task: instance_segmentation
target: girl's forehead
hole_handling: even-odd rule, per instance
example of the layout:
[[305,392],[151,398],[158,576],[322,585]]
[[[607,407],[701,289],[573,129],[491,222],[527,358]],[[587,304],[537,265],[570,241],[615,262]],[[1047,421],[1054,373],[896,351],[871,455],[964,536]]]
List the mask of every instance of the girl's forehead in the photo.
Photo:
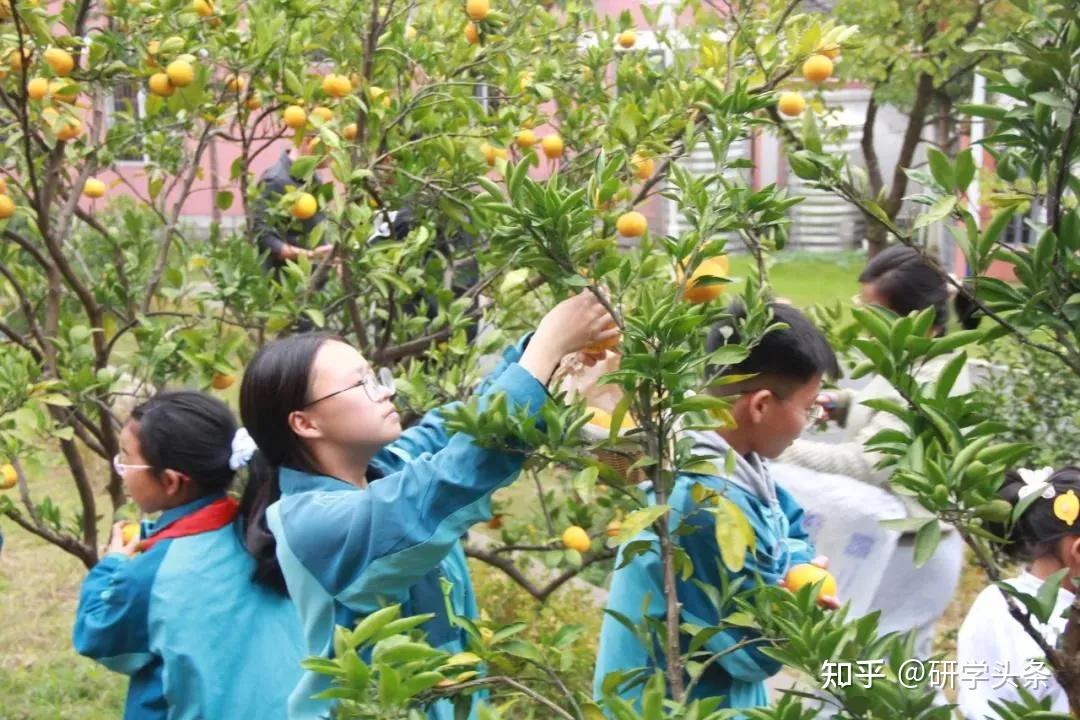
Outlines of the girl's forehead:
[[322,345],[317,353],[314,364],[314,376],[341,377],[369,371],[370,365],[360,352],[355,348],[345,343],[337,341],[328,341]]

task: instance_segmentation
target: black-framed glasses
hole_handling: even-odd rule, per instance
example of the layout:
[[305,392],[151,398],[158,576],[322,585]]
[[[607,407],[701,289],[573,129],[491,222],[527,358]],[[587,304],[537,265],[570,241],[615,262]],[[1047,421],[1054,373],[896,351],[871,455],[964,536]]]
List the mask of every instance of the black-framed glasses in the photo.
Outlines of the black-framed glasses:
[[373,402],[378,402],[385,397],[392,397],[396,392],[394,380],[392,373],[388,368],[382,367],[353,384],[318,398],[304,405],[299,409],[304,410],[322,401],[354,389],[358,387],[363,387],[368,398]]

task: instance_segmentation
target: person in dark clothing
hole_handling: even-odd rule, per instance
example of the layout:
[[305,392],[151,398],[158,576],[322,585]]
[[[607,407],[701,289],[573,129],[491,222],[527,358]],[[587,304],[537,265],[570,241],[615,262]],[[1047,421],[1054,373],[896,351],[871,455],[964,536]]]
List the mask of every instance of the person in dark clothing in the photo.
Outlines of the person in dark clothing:
[[282,195],[294,189],[316,188],[324,182],[317,172],[307,183],[291,174],[294,160],[290,150],[284,150],[277,162],[265,171],[258,181],[260,193],[253,212],[252,236],[259,249],[266,254],[264,265],[268,270],[278,270],[287,262],[306,255],[315,260],[329,253],[332,249],[331,243],[324,237],[317,248],[308,250],[306,240],[311,231],[325,218],[321,210],[307,220],[300,220],[274,211],[274,206]]
[[[461,229],[451,233],[438,226],[433,246],[424,257],[424,263],[430,261],[434,252],[440,252],[451,266],[449,284],[455,298],[461,297],[479,281],[479,265],[475,254],[477,242],[473,236]],[[396,211],[378,211],[374,225],[375,231],[368,244],[374,244],[384,239],[404,240],[417,225],[418,219],[412,205],[407,203]],[[427,306],[426,316],[433,320],[439,313],[439,303],[434,295],[425,293],[422,297]],[[414,297],[405,302],[402,307],[408,315],[418,312],[421,297]],[[468,342],[476,337],[477,323],[474,319],[465,327]],[[466,258],[460,259],[462,249],[470,250],[470,254]],[[479,301],[474,297],[473,306]]]

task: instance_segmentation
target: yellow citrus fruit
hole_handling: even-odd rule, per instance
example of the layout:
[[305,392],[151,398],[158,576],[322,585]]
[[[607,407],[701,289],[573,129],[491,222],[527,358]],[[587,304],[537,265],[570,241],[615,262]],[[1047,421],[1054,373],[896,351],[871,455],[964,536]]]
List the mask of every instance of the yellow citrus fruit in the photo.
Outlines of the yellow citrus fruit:
[[305,192],[299,195],[292,205],[291,212],[294,217],[298,219],[305,220],[310,218],[315,215],[318,209],[318,205],[314,196]]
[[106,193],[107,188],[104,182],[96,178],[92,177],[86,180],[83,187],[83,194],[88,197],[96,199],[103,197]]
[[43,55],[45,61],[57,76],[64,77],[68,75],[74,69],[75,62],[71,54],[65,50],[53,47],[47,49]]
[[335,98],[341,98],[347,96],[352,90],[352,82],[347,76],[339,74],[331,73],[322,78],[322,89],[328,95]]
[[832,60],[837,58],[840,54],[840,46],[834,42],[818,49],[818,53]]
[[16,206],[13,200],[6,194],[0,194],[0,220],[9,218],[15,213]]
[[821,83],[828,79],[833,73],[833,64],[831,60],[824,55],[813,55],[805,61],[802,67],[803,76],[812,83],[817,84]]
[[17,48],[8,52],[6,56],[6,60],[12,70],[19,71],[23,69],[24,64],[28,63],[32,57],[29,49],[24,49],[21,53]]
[[333,117],[333,112],[330,108],[323,106],[317,106],[312,109],[311,116],[318,118],[324,123],[328,123],[332,121]]
[[482,22],[487,18],[490,12],[490,4],[489,0],[467,0],[466,5],[466,14],[473,22]]
[[57,126],[55,132],[58,139],[64,141],[69,141],[78,137],[82,134],[83,128],[81,121],[76,118],[63,118],[56,122]]
[[[213,376],[211,383],[212,387],[217,390],[225,390],[234,384],[236,377],[231,374],[218,373]],[[311,199],[314,203],[314,198]]]
[[184,87],[190,85],[194,80],[194,68],[191,63],[186,60],[178,59],[170,63],[166,68],[166,74],[169,81],[174,87]]
[[2,177],[0,177],[0,194],[7,194],[7,185],[6,180]]
[[[602,354],[607,350],[616,348],[620,341],[622,335],[617,335],[604,340],[582,347],[582,351],[588,354]],[[607,330],[616,327],[615,322],[608,323]]]
[[477,26],[472,22],[467,22],[464,28],[463,34],[469,44],[477,44],[479,41],[479,31]]
[[258,95],[252,95],[245,100],[245,107],[249,110],[256,110],[262,107],[262,101]]
[[564,153],[564,143],[561,137],[557,134],[552,134],[544,137],[541,142],[541,145],[544,155],[550,159],[554,159],[561,158]]
[[226,89],[230,92],[237,93],[243,91],[246,87],[246,81],[242,76],[230,75],[226,81]]
[[570,526],[564,530],[561,540],[565,548],[585,552],[591,547],[591,542],[587,533],[584,529],[578,526]]
[[777,105],[779,112],[786,116],[793,117],[800,115],[806,107],[806,103],[803,97],[798,92],[785,92],[780,95]]
[[796,565],[790,569],[784,580],[785,586],[794,593],[803,587],[822,581],[818,596],[819,600],[824,596],[837,596],[837,585],[835,579],[827,570],[812,564],[807,563]]
[[342,132],[342,136],[347,140],[353,140],[357,137],[358,133],[358,127],[356,123],[350,123],[343,128]]
[[[726,255],[708,258],[700,263],[687,283],[683,296],[685,300],[693,304],[708,302],[714,300],[724,293],[724,284],[699,285],[698,280],[704,276],[727,277],[729,272],[729,262]],[[680,273],[679,281],[681,284],[682,278]]]
[[214,8],[212,2],[209,0],[192,0],[192,9],[201,17],[209,17],[214,14]]
[[391,99],[389,93],[384,89],[378,86],[373,85],[369,87],[369,92],[372,102],[378,102],[384,107],[389,107],[391,104]]
[[298,129],[304,127],[307,121],[307,115],[303,108],[297,105],[292,105],[285,108],[283,112],[283,120],[286,126],[294,129]]
[[0,466],[0,489],[9,489],[13,487],[17,484],[18,476],[16,471],[13,465],[9,463]]
[[623,48],[628,49],[633,47],[636,42],[636,32],[632,30],[624,30],[618,35],[617,40],[618,44]]
[[[587,424],[607,430],[611,430],[612,419],[611,415],[607,411],[597,408],[590,407],[587,411],[593,414]],[[626,413],[623,418],[620,425],[620,430],[631,430],[636,427],[630,414]]]
[[168,76],[164,73],[155,73],[148,79],[148,87],[151,93],[163,97],[171,96],[176,91],[171,83]]
[[646,232],[648,225],[647,220],[642,213],[635,211],[630,211],[620,216],[616,222],[616,228],[618,233],[626,237],[640,237]]
[[614,537],[618,536],[621,531],[621,523],[616,520],[608,523],[605,529],[605,532],[608,537]]
[[533,146],[536,142],[536,137],[535,132],[530,129],[523,129],[516,134],[516,141],[517,145],[524,150],[526,150]]
[[49,89],[49,82],[46,78],[40,77],[36,77],[27,82],[26,95],[32,100],[40,100],[45,97]]
[[139,538],[140,534],[140,527],[138,523],[132,522],[126,522],[121,529],[124,546]]
[[631,159],[631,165],[637,177],[641,180],[647,180],[652,176],[655,171],[655,162],[652,158],[638,154],[634,154]]

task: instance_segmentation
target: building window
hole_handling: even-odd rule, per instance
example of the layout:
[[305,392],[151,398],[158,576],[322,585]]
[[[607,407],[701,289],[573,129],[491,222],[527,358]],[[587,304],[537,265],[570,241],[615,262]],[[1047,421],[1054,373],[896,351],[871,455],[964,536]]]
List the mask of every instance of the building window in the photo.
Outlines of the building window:
[[136,81],[132,80],[117,83],[114,87],[112,95],[107,105],[107,126],[112,128],[114,116],[122,116],[130,121],[128,125],[134,132],[132,137],[124,138],[116,155],[116,159],[121,162],[129,162],[142,163],[148,161],[145,154],[142,133],[138,130],[145,115],[145,94]]

